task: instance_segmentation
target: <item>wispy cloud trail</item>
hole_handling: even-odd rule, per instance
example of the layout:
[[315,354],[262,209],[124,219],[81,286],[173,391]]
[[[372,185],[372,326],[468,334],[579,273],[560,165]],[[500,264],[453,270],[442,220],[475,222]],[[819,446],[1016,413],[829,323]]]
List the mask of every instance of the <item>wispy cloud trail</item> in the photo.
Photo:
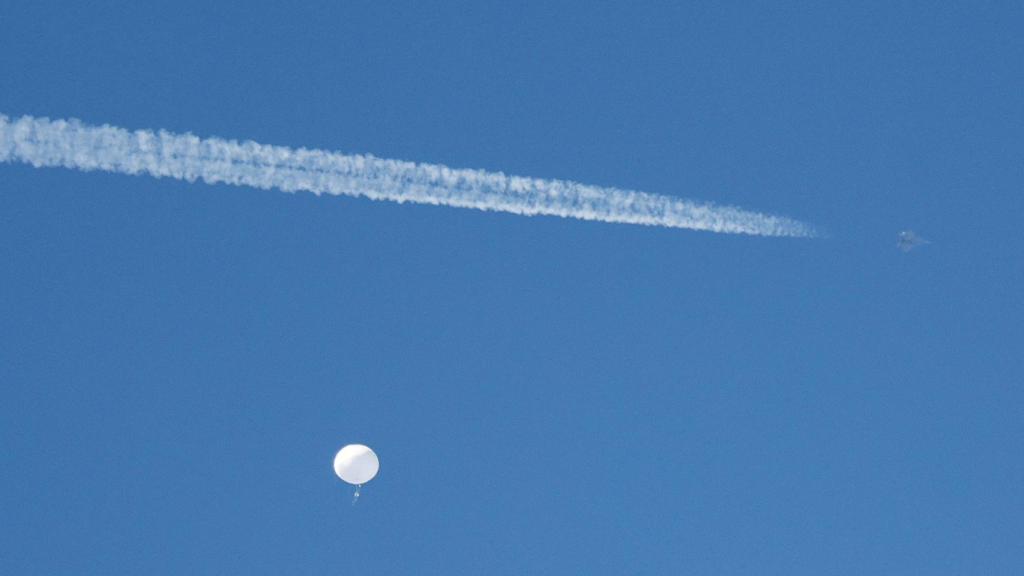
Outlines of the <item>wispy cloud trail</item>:
[[593,186],[568,181],[509,176],[499,172],[463,169],[323,151],[292,148],[149,130],[132,131],[107,125],[91,126],[76,120],[54,120],[26,116],[13,120],[0,114],[0,162],[23,162],[38,167],[59,167],[181,179],[191,182],[198,180],[290,192],[306,191],[318,194],[361,196],[376,200],[388,200],[506,212],[521,215],[547,215],[588,220],[768,236],[810,237],[816,234],[809,225],[787,218],[642,192]]

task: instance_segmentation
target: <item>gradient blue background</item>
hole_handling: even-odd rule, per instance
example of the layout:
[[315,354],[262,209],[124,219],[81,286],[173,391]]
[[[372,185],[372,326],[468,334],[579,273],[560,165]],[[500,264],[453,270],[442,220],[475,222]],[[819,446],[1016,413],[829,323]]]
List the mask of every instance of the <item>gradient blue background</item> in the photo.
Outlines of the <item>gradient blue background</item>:
[[[33,2],[0,6],[0,112],[240,138],[633,188],[793,216],[828,229],[827,240],[765,239],[385,203],[4,164],[0,171],[0,572],[10,574],[1024,574],[1024,309],[1023,305],[1024,7],[1018,2],[721,2],[606,6],[589,2],[459,3]],[[358,504],[330,469],[334,450],[356,440],[375,447],[383,467]],[[914,229],[934,243],[905,255],[895,248],[896,232]]]

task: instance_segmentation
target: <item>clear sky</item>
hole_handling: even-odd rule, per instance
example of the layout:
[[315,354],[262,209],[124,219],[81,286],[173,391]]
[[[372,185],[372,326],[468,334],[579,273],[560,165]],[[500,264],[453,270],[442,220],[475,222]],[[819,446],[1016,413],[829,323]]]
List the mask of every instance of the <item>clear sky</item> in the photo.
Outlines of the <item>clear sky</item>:
[[[4,574],[1024,574],[1024,357],[1022,148],[1024,144],[1024,7],[1018,2],[727,2],[600,5],[590,2],[281,2],[9,2],[0,7],[0,111],[320,148],[649,191],[791,216],[827,229],[828,239],[770,239],[387,203],[4,164],[0,172],[0,570]],[[381,472],[352,507],[352,490],[332,475],[332,454],[349,441],[367,443],[381,455]],[[933,243],[905,254],[896,249],[897,231],[910,228]]]

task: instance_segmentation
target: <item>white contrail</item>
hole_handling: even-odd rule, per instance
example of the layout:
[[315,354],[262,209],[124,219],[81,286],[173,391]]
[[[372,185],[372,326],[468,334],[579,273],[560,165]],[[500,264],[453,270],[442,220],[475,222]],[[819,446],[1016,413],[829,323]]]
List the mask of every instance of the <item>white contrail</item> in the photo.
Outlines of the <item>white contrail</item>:
[[291,148],[165,132],[133,131],[107,125],[93,127],[76,120],[54,120],[24,116],[14,121],[0,114],[0,162],[20,161],[38,167],[57,166],[89,171],[94,170],[221,183],[292,192],[307,191],[319,194],[362,196],[376,200],[389,200],[507,212],[522,215],[547,215],[615,223],[625,223],[768,236],[814,237],[812,227],[792,219],[642,192],[586,185],[568,181],[509,176],[502,173],[463,169],[323,151]]

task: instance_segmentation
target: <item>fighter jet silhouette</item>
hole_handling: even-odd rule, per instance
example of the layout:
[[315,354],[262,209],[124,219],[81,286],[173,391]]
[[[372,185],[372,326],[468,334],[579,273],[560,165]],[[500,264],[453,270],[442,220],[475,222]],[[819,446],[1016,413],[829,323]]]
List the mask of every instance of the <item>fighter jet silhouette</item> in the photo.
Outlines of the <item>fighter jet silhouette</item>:
[[906,253],[910,251],[916,247],[921,245],[930,244],[929,241],[916,235],[913,231],[907,230],[899,232],[897,246],[900,250]]

